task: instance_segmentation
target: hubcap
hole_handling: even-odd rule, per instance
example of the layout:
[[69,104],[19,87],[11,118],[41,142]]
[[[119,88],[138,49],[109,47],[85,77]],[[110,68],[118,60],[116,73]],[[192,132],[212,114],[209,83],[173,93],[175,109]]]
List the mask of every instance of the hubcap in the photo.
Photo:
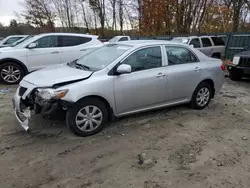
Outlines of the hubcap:
[[8,65],[8,66],[3,67],[1,71],[1,76],[4,81],[11,83],[13,83],[19,80],[21,75],[20,70],[16,67],[12,65]]
[[204,87],[205,88],[200,89],[197,95],[197,98],[196,98],[198,105],[202,107],[206,105],[208,103],[210,96],[210,92],[208,88]]
[[98,128],[102,122],[103,116],[102,112],[98,107],[94,106],[86,106],[83,108],[77,113],[75,121],[76,124],[79,129],[84,132],[90,132]]

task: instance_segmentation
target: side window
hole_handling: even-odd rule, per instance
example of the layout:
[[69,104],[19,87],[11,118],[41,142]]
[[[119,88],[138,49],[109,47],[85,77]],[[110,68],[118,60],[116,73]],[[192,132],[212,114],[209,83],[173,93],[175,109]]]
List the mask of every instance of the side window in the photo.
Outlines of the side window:
[[11,44],[17,41],[23,37],[12,37],[8,39],[4,44]]
[[92,40],[92,39],[87,37],[71,36],[59,36],[59,47],[67,47],[80,45],[88,42]]
[[182,47],[174,47],[166,46],[166,51],[168,58],[168,65],[176,65],[190,63],[198,62],[199,61],[196,57],[191,51],[186,48]]
[[217,37],[211,37],[215,46],[225,46],[225,43],[224,42],[221,38]]
[[190,41],[189,45],[193,45],[195,49],[196,48],[200,48],[201,47],[199,38],[194,38]]
[[47,36],[45,37],[44,37],[40,39],[39,38],[36,42],[37,46],[37,48],[49,48],[58,47],[58,37],[56,36]]
[[212,44],[209,38],[201,38],[203,46],[204,47],[208,47],[212,46]]
[[135,52],[131,55],[125,60],[124,59],[123,64],[127,64],[131,66],[132,68],[132,72],[138,71],[155,68],[163,66],[162,65],[162,58],[161,49],[158,45],[158,47],[151,47],[142,49]]
[[126,37],[122,37],[122,39],[121,37],[119,41],[128,41],[128,38]]

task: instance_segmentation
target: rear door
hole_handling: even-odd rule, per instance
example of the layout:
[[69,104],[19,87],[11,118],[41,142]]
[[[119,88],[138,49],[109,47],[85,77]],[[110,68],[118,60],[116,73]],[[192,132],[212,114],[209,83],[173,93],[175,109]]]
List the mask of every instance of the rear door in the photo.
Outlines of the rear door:
[[[76,36],[72,36],[62,35],[63,36],[59,36],[59,45],[61,56],[61,61],[62,63],[66,63],[70,62],[79,58],[90,51],[91,50],[92,50],[97,47],[96,46],[91,44],[93,43],[92,40],[97,40],[90,37]],[[102,44],[101,41],[100,44]]]
[[165,48],[167,55],[168,62],[167,71],[167,91],[166,100],[168,103],[172,103],[184,101],[189,100],[192,95],[193,92],[201,80],[201,77],[203,66],[202,64],[194,53],[188,48],[181,46],[166,46]]
[[33,42],[37,44],[37,47],[32,49],[28,49],[27,47],[27,61],[29,66],[29,70],[32,71],[46,67],[52,65],[60,64],[61,63],[61,59],[58,46],[58,36],[52,35],[50,36],[45,36],[41,38],[36,41]]
[[202,43],[202,48],[199,50],[202,52],[206,55],[210,57],[211,57],[213,53],[213,49],[212,42],[210,39],[211,38],[206,37],[202,37],[201,39]]

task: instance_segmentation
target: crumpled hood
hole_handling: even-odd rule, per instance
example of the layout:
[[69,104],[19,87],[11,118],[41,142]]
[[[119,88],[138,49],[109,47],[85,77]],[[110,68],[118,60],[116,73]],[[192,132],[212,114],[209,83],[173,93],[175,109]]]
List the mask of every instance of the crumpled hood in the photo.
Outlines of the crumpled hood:
[[61,65],[51,66],[50,67],[43,69],[39,70],[29,74],[22,79],[27,82],[28,82],[37,86],[38,87],[51,87],[56,84],[78,80],[85,79],[89,77],[94,72],[88,71],[86,71],[78,69],[71,67],[66,64]]
[[244,52],[237,53],[236,56],[249,56],[250,58],[250,51],[242,51]]

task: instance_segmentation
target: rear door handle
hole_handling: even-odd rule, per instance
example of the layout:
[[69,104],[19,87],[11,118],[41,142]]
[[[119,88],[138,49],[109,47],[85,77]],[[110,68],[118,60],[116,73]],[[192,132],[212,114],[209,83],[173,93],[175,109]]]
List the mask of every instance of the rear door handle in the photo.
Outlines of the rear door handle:
[[79,51],[87,51],[87,49],[82,49]]
[[167,74],[159,73],[158,73],[156,77],[159,78],[167,76],[165,75]]
[[56,54],[60,52],[58,51],[53,51],[55,52],[51,52],[51,54]]

